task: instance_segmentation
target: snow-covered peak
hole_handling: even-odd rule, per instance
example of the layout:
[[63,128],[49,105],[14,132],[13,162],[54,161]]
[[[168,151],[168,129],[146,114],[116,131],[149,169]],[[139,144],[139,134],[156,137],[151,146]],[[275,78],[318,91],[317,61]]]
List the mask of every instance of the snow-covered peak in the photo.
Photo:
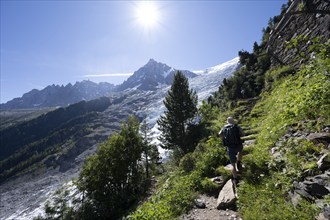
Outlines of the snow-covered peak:
[[[175,72],[175,70],[173,67],[171,68],[166,71],[164,71],[163,76],[165,78],[169,76],[172,72]],[[164,65],[165,65],[165,64],[164,63]]]
[[[160,62],[155,61],[154,59],[150,59],[145,65],[136,71],[135,71],[133,75],[127,79],[124,83],[119,86],[119,90],[121,91],[129,89],[136,88],[143,90],[156,90],[159,84],[171,85],[174,75],[177,70],[176,69],[165,64]],[[197,75],[187,70],[182,70],[183,74],[190,78],[194,77]]]
[[239,63],[239,57],[237,57],[233,59],[224,63],[217,65],[213,67],[210,67],[204,70],[199,70],[193,71],[194,73],[199,75],[204,74],[215,74],[220,73],[229,68],[236,68]]

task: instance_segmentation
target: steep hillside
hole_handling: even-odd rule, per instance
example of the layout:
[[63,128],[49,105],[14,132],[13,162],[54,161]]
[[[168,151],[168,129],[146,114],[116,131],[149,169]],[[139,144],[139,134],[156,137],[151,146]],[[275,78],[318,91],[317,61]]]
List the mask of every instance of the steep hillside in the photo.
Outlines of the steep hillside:
[[[272,84],[258,97],[251,99],[242,99],[237,101],[236,106],[224,111],[210,104],[204,104],[201,110],[210,135],[200,142],[193,153],[188,153],[180,159],[176,159],[163,178],[167,181],[160,181],[158,189],[150,199],[129,215],[127,219],[169,219],[173,218],[186,219],[217,215],[219,219],[229,215],[233,218],[252,219],[329,219],[330,215],[330,165],[330,105],[329,96],[330,78],[329,74],[330,68],[330,42],[322,45],[321,52],[305,66],[303,66],[293,75],[282,75],[287,71],[287,67],[272,69],[266,74],[274,79]],[[228,170],[229,159],[221,140],[216,135],[225,122],[227,116],[234,116],[246,134],[244,138],[243,162],[244,168],[240,178],[240,182],[236,187],[230,182],[231,174]],[[198,198],[205,198],[205,194],[211,196],[218,196],[217,207],[213,207],[204,200],[194,200]],[[239,213],[227,212],[215,211],[215,208],[235,210]]]
[[[329,1],[292,1],[282,10],[282,14],[274,19],[264,31],[263,42],[259,45],[255,42],[253,52],[240,51],[240,61],[243,66],[232,78],[226,80],[216,93],[208,99],[208,103],[201,106],[203,119],[210,133],[198,145],[193,153],[189,153],[181,158],[175,158],[164,177],[165,181],[160,181],[158,189],[150,199],[129,215],[127,219],[168,219],[172,218],[189,219],[216,215],[219,220],[224,214],[207,204],[208,199],[202,200],[205,196],[218,196],[217,208],[236,210],[239,214],[224,213],[228,218],[257,219],[315,219],[322,220],[330,218],[330,100],[330,56],[330,47],[329,34]],[[227,116],[234,116],[245,132],[244,141],[243,171],[239,177],[240,183],[236,186],[230,182],[231,174],[228,170],[229,159],[221,141],[216,135],[224,124]],[[264,47],[271,44],[273,36],[269,36],[276,26],[281,29],[281,36],[276,37],[276,45],[283,45],[276,55]],[[285,66],[282,59],[293,66]],[[281,22],[287,23],[281,27]]]
[[0,124],[0,130],[15,125],[15,124],[30,120],[55,109],[56,108],[41,108],[37,109],[31,108],[33,109],[18,109],[12,110],[14,109],[8,110],[0,110],[0,119],[1,117]]
[[70,138],[74,138],[76,141],[90,132],[87,125],[97,116],[97,112],[103,112],[110,104],[110,100],[106,97],[87,102],[84,101],[70,106],[66,108],[60,108],[40,116],[36,118],[1,130],[0,167],[1,172],[0,177],[0,182],[2,182],[9,177],[14,175],[44,159],[59,152],[63,151],[60,146],[64,147],[66,151],[72,150],[70,146],[67,142]]

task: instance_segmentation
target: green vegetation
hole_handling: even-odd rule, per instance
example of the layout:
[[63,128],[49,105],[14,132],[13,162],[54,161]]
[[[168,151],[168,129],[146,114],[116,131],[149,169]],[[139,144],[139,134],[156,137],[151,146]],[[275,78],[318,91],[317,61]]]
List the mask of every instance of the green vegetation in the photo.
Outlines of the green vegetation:
[[94,205],[93,209],[87,212],[96,212],[98,219],[118,218],[120,216],[128,209],[133,202],[137,200],[139,195],[141,195],[144,189],[144,176],[140,162],[143,149],[142,139],[138,132],[139,132],[139,123],[135,118],[130,117],[125,125],[124,123],[121,130],[118,134],[113,135],[99,147],[97,154],[90,157],[81,172],[78,186],[81,191],[86,192],[86,195],[89,201],[88,202]]
[[[77,117],[82,117],[87,114],[93,112],[98,112],[103,111],[110,105],[110,101],[107,97],[102,97],[102,98],[86,102],[84,101],[71,105],[65,108],[60,108],[50,112],[42,115],[32,120],[13,126],[9,127],[5,129],[1,130],[1,134],[0,139],[1,143],[5,143],[5,145],[0,148],[0,160],[6,158],[14,153],[18,149],[25,145],[39,140],[51,134],[55,131],[66,127],[71,124],[74,124]],[[21,138],[16,138],[18,136]]]
[[166,109],[164,114],[157,122],[159,126],[159,129],[162,133],[160,140],[162,141],[164,149],[175,149],[185,154],[194,150],[193,145],[189,143],[194,136],[189,133],[194,132],[195,128],[193,121],[197,113],[197,97],[196,92],[189,89],[188,79],[184,76],[182,72],[178,71],[174,76],[173,82],[171,87],[166,96],[164,102]]
[[[84,195],[83,200],[79,201],[74,209],[65,204],[65,197],[46,207],[48,216],[55,220],[59,215],[63,219],[118,219],[123,218],[128,220],[141,219],[175,219],[190,210],[194,204],[194,200],[199,193],[214,195],[219,192],[219,186],[210,181],[210,177],[221,176],[224,182],[231,177],[231,173],[223,167],[229,163],[226,151],[219,138],[215,135],[223,125],[227,116],[232,115],[238,119],[247,135],[244,140],[254,140],[253,144],[244,150],[243,162],[245,167],[241,182],[238,188],[238,210],[244,219],[314,219],[320,210],[313,202],[303,199],[292,203],[290,195],[293,188],[293,182],[303,180],[308,173],[319,174],[316,163],[322,150],[327,147],[323,145],[316,145],[303,138],[296,138],[292,136],[284,136],[289,132],[319,131],[325,126],[330,124],[330,78],[329,74],[330,68],[330,41],[318,46],[316,58],[310,60],[307,64],[296,70],[286,66],[273,68],[265,72],[263,88],[258,98],[241,99],[235,100],[235,105],[225,110],[223,106],[219,106],[204,102],[199,111],[201,115],[200,130],[203,135],[194,149],[184,154],[172,153],[169,163],[165,164],[163,168],[165,172],[157,178],[158,182],[154,187],[154,193],[145,200],[144,194],[150,185],[148,179],[151,175],[146,175],[146,170],[156,161],[144,159],[147,154],[151,156],[148,144],[148,132],[147,125],[143,124],[139,134],[138,123],[131,117],[119,133],[114,135],[101,145],[97,154],[88,159],[77,183],[79,189]],[[271,154],[271,149],[275,147],[281,156],[277,157]],[[137,207],[137,201],[146,200]],[[326,196],[325,203],[330,199]]]
[[144,119],[141,124],[140,127],[140,132],[143,142],[143,152],[145,168],[146,176],[147,179],[150,179],[150,173],[154,173],[158,171],[156,165],[159,159],[159,153],[156,145],[155,144],[151,144],[152,139],[151,135],[153,134],[145,116]]
[[[212,194],[215,192],[218,186],[216,186],[206,178],[220,173],[216,168],[226,165],[228,160],[224,147],[221,147],[220,141],[213,138],[207,142],[199,144],[194,152],[186,154],[180,161],[180,168],[171,172],[167,172],[161,177],[166,180],[160,182],[159,187],[151,198],[140,206],[136,211],[127,217],[127,219],[174,219],[192,208],[195,197],[196,199],[197,192],[202,192]],[[188,165],[193,164],[193,169]]]
[[222,84],[217,92],[213,96],[209,97],[208,101],[212,106],[216,106],[223,110],[234,107],[237,107],[237,101],[240,99],[250,98],[258,96],[261,92],[264,87],[264,80],[266,71],[270,68],[270,58],[263,47],[255,43],[254,46],[254,51],[250,53],[246,51],[239,51],[240,63],[244,66],[234,73],[232,77],[228,79],[224,79]]
[[144,219],[172,219],[189,210],[193,205],[193,200],[196,196],[194,190],[194,186],[193,182],[189,176],[180,176],[180,174],[174,174],[172,177],[168,178],[161,188],[158,189],[157,193],[154,194],[151,199],[138,208],[135,212],[127,217],[128,220],[137,219],[135,220]]
[[286,194],[284,194],[282,189],[278,189],[274,182],[273,177],[267,177],[262,180],[262,184],[258,185],[244,184],[238,188],[239,198],[239,209],[244,219],[274,219],[272,220],[281,219],[314,219],[315,214],[318,214],[314,206],[310,204],[306,201],[301,202],[297,207],[294,207],[288,199]]
[[[312,219],[317,215],[319,210],[312,202],[303,199],[295,205],[291,202],[289,194],[293,186],[293,181],[299,181],[303,179],[307,172],[316,174],[319,172],[316,165],[319,153],[327,146],[314,144],[304,139],[295,138],[281,139],[289,130],[298,131],[318,131],[330,123],[330,78],[329,74],[330,68],[330,59],[329,55],[330,41],[322,45],[315,59],[313,59],[306,65],[297,70],[287,67],[279,67],[271,69],[265,72],[264,85],[260,98],[246,101],[241,99],[236,102],[235,106],[220,113],[219,107],[204,102],[200,109],[203,117],[202,121],[211,135],[200,141],[195,150],[184,155],[180,160],[178,168],[168,169],[169,174],[165,175],[166,183],[159,183],[160,186],[150,200],[142,205],[127,218],[130,219],[174,219],[189,209],[196,193],[206,193],[211,194],[218,191],[217,186],[209,180],[209,177],[220,175],[226,179],[230,178],[230,173],[222,167],[229,162],[221,141],[214,135],[223,124],[227,115],[234,115],[242,122],[249,139],[256,139],[252,146],[244,150],[245,155],[243,160],[246,168],[242,178],[243,182],[238,188],[239,199],[238,208],[244,219]],[[282,154],[281,158],[272,157],[270,151],[276,145]],[[191,201],[186,201],[187,196]]]
[[51,107],[47,108],[35,109],[16,109],[6,110],[0,109],[0,118],[1,116],[0,125],[0,130],[2,130],[15,125],[21,123],[25,121],[29,121],[40,116],[40,115],[45,114],[51,111],[55,110],[55,108]]
[[[322,144],[316,145],[305,138],[295,137],[294,133],[304,134],[320,131],[330,124],[330,40],[324,43],[314,40],[307,52],[314,54],[312,58],[300,52],[296,55],[304,59],[304,64],[297,68],[286,66],[271,66],[268,55],[263,55],[267,36],[283,14],[285,7],[283,7],[281,15],[270,20],[269,25],[264,31],[263,41],[260,46],[255,43],[252,54],[245,51],[240,51],[240,61],[244,66],[231,78],[226,80],[216,93],[203,103],[198,111],[201,116],[201,121],[193,127],[191,122],[197,112],[195,93],[189,90],[188,82],[181,74],[177,74],[171,88],[164,102],[167,110],[158,122],[163,133],[162,140],[165,148],[173,150],[169,162],[163,166],[164,173],[157,177],[158,183],[153,187],[154,192],[148,199],[143,196],[149,185],[149,168],[155,161],[151,159],[152,147],[149,146],[147,126],[143,125],[139,134],[138,123],[131,117],[119,133],[114,135],[101,145],[97,154],[89,158],[76,184],[85,197],[76,211],[65,205],[62,200],[58,200],[56,207],[47,206],[48,210],[63,218],[80,219],[118,219],[123,218],[128,220],[143,219],[175,219],[192,208],[196,197],[199,193],[214,194],[219,192],[218,186],[211,181],[210,177],[221,176],[224,182],[231,177],[231,173],[223,167],[230,162],[220,139],[216,135],[228,116],[234,116],[242,126],[246,134],[245,140],[253,140],[252,144],[244,149],[243,163],[245,167],[238,189],[238,210],[244,219],[315,219],[320,209],[311,201],[303,199],[293,202],[290,196],[293,190],[293,181],[302,181],[307,175],[320,173],[316,164],[321,152],[327,147]],[[288,47],[296,47],[307,39],[299,36],[288,43]],[[329,196],[325,196],[324,202],[329,204]],[[276,147],[277,154],[270,153]],[[139,200],[144,202],[136,206]],[[187,101],[189,105],[181,105]]]
[[262,99],[255,107],[251,113],[250,120],[253,126],[261,128],[259,133],[252,153],[245,158],[245,162],[251,171],[255,168],[264,172],[258,172],[253,175],[248,172],[245,184],[239,188],[240,200],[239,198],[240,209],[243,215],[247,219],[254,219],[258,216],[261,219],[309,219],[317,214],[317,210],[315,206],[307,201],[303,201],[298,206],[294,207],[288,199],[288,194],[292,187],[293,181],[303,179],[304,172],[312,169],[314,173],[319,172],[316,168],[317,156],[325,146],[319,145],[317,146],[312,143],[302,139],[290,139],[280,142],[279,150],[282,152],[284,161],[277,161],[276,158],[271,158],[269,153],[270,148],[274,147],[276,142],[290,129],[297,131],[303,131],[307,129],[310,131],[318,131],[324,126],[329,124],[330,120],[330,90],[330,78],[329,74],[330,66],[330,59],[328,51],[330,47],[330,40],[323,47],[317,58],[313,60],[307,65],[303,67],[293,75],[288,75],[284,77],[282,74],[287,68],[279,68],[268,73],[276,78],[281,75],[283,76],[279,79],[275,80],[273,85],[274,89],[270,91],[265,91],[262,95]]
[[102,98],[86,102],[86,100],[72,105],[66,108],[60,108],[42,115],[29,121],[26,121],[1,130],[0,142],[2,143],[0,150],[0,164],[0,183],[4,181],[8,178],[17,175],[38,169],[35,169],[44,165],[41,161],[61,151],[61,155],[64,159],[72,151],[81,152],[80,145],[76,143],[82,137],[90,133],[89,122],[93,120],[97,115],[97,111],[103,111],[111,104],[108,98]]
[[[141,129],[138,121],[135,117],[130,116],[125,124],[123,123],[120,131],[113,135],[99,146],[97,153],[89,157],[84,165],[79,177],[75,182],[75,189],[69,189],[81,195],[74,203],[74,209],[70,203],[68,197],[69,190],[65,189],[61,189],[55,196],[55,198],[52,202],[48,202],[45,207],[46,219],[118,219],[127,213],[139,200],[143,198],[151,183],[151,175],[155,174],[156,170],[151,168],[155,167],[156,158],[158,158],[153,146],[149,144],[148,140],[143,138],[148,137],[147,124],[145,123],[141,125]],[[44,219],[40,215],[37,219]],[[144,158],[148,154],[148,159]]]

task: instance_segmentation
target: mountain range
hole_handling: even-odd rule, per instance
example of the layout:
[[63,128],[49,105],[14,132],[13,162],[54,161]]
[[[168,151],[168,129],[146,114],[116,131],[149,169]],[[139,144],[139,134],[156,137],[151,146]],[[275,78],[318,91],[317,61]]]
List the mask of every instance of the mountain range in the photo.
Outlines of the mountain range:
[[[1,131],[0,190],[1,198],[0,219],[13,219],[22,218],[31,219],[42,211],[45,200],[64,183],[77,176],[86,157],[94,153],[98,145],[112,134],[120,129],[120,124],[127,119],[132,113],[140,118],[146,118],[154,133],[154,141],[159,134],[156,122],[165,109],[163,100],[170,87],[176,69],[151,59],[148,63],[138,70],[121,85],[115,86],[108,83],[101,83],[97,84],[90,81],[78,82],[74,85],[60,86],[49,86],[42,90],[33,90],[25,94],[20,98],[13,99],[1,106]],[[224,78],[230,77],[234,71],[239,68],[238,57],[223,64],[200,71],[182,71],[188,78],[190,87],[197,92],[199,102],[205,99],[218,89]],[[13,108],[34,108],[26,114],[24,109],[10,109]],[[164,157],[166,152],[160,148],[160,153]]]
[[41,90],[34,89],[22,95],[22,97],[11,100],[6,103],[0,105],[0,109],[13,109],[36,108],[50,107],[63,106],[67,106],[74,103],[84,100],[90,100],[95,99],[101,96],[105,96],[110,94],[114,90],[115,86],[112,84],[106,82],[98,83],[98,84],[91,81],[85,81],[77,82],[73,85],[70,83],[65,86],[54,85],[50,85]]
[[[154,91],[161,85],[170,85],[173,79],[176,69],[165,64],[156,61],[151,58],[146,65],[134,72],[134,74],[121,84],[117,86],[106,82],[97,83],[87,80],[77,82],[73,85],[70,83],[65,86],[54,85],[50,85],[41,90],[34,89],[24,94],[22,97],[11,100],[6,103],[0,104],[0,109],[24,109],[28,108],[63,107],[84,100],[88,101],[103,96],[108,96],[116,92],[120,92],[125,90],[134,89]],[[198,75],[188,70],[181,70],[188,78],[192,78]]]

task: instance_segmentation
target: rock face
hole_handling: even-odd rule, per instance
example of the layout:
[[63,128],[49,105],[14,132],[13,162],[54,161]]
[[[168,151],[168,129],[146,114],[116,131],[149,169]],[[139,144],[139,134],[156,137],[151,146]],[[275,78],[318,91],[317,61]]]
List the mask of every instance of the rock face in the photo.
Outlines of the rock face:
[[308,177],[307,179],[302,182],[295,182],[294,185],[295,192],[302,196],[303,197],[310,200],[320,199],[329,194],[330,192],[330,172],[326,172],[326,173],[312,177]]
[[307,139],[315,144],[317,144],[321,143],[326,144],[330,143],[330,133],[324,132],[320,132],[322,133],[312,133],[307,136]]
[[301,35],[306,36],[310,39],[317,37],[319,37],[321,42],[324,42],[330,38],[330,17],[329,13],[330,7],[330,2],[323,0],[308,0],[306,1],[294,0],[276,27],[270,32],[268,50],[274,55],[272,58],[274,62],[271,63],[278,63],[278,60],[287,65],[292,64],[298,67],[300,59],[297,61],[296,57],[301,52],[308,53],[308,46],[312,44],[312,42],[308,41],[302,44],[300,48],[288,48],[286,43],[292,39]]
[[[97,83],[87,80],[77,82],[73,85],[70,83],[65,86],[51,85],[41,90],[34,89],[26,93],[21,97],[12,100],[0,105],[0,108],[7,110],[13,109],[34,108],[55,107],[59,106],[64,107],[79,102],[83,100],[87,101],[104,96],[108,96],[118,92],[131,89],[136,89],[146,91],[155,91],[162,85],[169,85],[173,82],[174,75],[177,71],[176,69],[165,64],[156,61],[150,58],[149,62],[138,70],[123,83],[117,86],[106,82]],[[188,70],[182,70],[182,73],[188,78],[193,78],[198,75]],[[233,71],[233,70],[227,71],[230,75]],[[230,62],[229,68],[234,65]],[[220,69],[220,71],[224,69]]]
[[[315,148],[320,149],[321,153],[317,151],[313,154],[317,156],[317,168],[307,169],[304,170],[302,179],[293,183],[293,188],[290,194],[292,204],[297,207],[303,198],[313,203],[320,208],[321,212],[317,218],[319,220],[329,219],[330,215],[330,207],[325,198],[325,196],[330,195],[330,159],[329,155],[330,139],[329,126],[326,126],[319,131],[311,134],[309,130],[297,130],[293,127],[289,128],[287,133],[279,139],[271,150],[272,156],[272,161],[278,169],[283,169],[284,173],[286,168],[285,166],[287,159],[285,152],[287,148],[288,143],[294,143],[298,144],[302,140],[310,142]],[[308,123],[307,121],[302,123]]]
[[53,107],[60,106],[64,107],[74,103],[76,103],[86,99],[86,101],[98,98],[102,96],[107,96],[114,90],[115,86],[109,83],[104,82],[100,83],[95,83],[91,81],[85,81],[77,82],[73,85],[70,83],[65,86],[54,85],[50,85],[45,88],[41,90],[34,89],[29,92],[25,93],[22,97],[13,99],[4,104],[0,105],[0,109],[13,109],[32,108]]
[[322,209],[322,211],[317,218],[317,220],[329,220],[330,218],[330,207],[329,205],[325,207]]
[[321,171],[329,170],[330,168],[330,158],[329,153],[324,154],[320,159],[319,159],[317,163],[318,167]]
[[233,184],[231,180],[228,180],[227,182],[222,189],[219,194],[217,202],[217,209],[226,209],[231,207],[234,206],[237,199],[235,193]]
[[[150,58],[149,62],[138,70],[122,84],[119,86],[118,90],[122,91],[128,89],[134,89],[132,88],[143,90],[156,90],[158,86],[163,84],[168,85],[172,83],[174,76],[177,70],[165,64],[156,61]],[[196,74],[187,70],[182,70],[182,72],[186,77],[191,78],[197,76]]]
[[321,208],[321,211],[317,218],[319,220],[323,220],[330,219],[330,207],[328,203],[327,205],[325,200],[323,200],[325,196],[330,194],[330,171],[327,171],[323,174],[321,174],[313,177],[309,177],[304,180],[305,181],[299,182],[294,182],[293,187],[294,185],[294,190],[291,194],[292,204],[297,205],[301,201],[302,197],[317,204],[317,206]]

